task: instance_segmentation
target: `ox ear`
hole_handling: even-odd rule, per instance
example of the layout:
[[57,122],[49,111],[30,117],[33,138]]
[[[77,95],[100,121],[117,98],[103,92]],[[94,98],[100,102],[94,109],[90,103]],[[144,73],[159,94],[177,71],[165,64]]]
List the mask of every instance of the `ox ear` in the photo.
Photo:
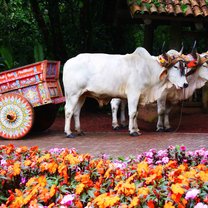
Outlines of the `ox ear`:
[[160,77],[160,80],[162,80],[166,78],[167,76],[167,69],[166,68],[162,70],[164,71],[161,72],[159,79]]

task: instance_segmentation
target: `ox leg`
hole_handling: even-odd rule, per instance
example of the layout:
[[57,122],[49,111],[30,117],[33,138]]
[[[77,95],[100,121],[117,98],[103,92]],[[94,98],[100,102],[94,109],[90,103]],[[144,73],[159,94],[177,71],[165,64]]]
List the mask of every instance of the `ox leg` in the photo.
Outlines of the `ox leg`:
[[75,107],[78,101],[78,97],[80,96],[70,96],[70,97],[66,95],[65,113],[65,126],[64,130],[67,136],[67,138],[73,138],[76,136],[72,133],[71,128],[71,119],[74,113]]
[[119,129],[118,118],[117,120],[119,106],[121,102],[121,99],[117,98],[113,98],[110,103],[111,107],[112,115],[112,127],[114,130],[118,130]]
[[172,107],[170,103],[168,104],[166,104],[166,108],[164,118],[164,128],[166,132],[168,132],[172,131],[172,130],[169,120],[169,115],[172,109]]
[[126,128],[128,126],[126,122],[125,109],[126,111],[127,100],[121,100],[121,115],[120,113],[121,126],[122,128]]
[[164,132],[165,128],[164,130],[164,117],[166,105],[166,99],[161,98],[157,100],[157,112],[158,114],[157,127],[156,131],[159,132]]
[[[137,121],[137,117],[138,113],[137,111],[138,101],[140,100],[132,98],[128,98],[128,104],[129,120],[129,134],[132,136],[137,136],[141,135],[141,133],[138,128]],[[135,96],[135,98],[139,98],[139,96]]]
[[80,120],[80,115],[81,109],[84,103],[86,98],[84,97],[80,97],[78,102],[74,111],[74,115],[75,129],[77,132],[77,134],[81,136],[82,135],[84,135],[84,133],[81,129]]

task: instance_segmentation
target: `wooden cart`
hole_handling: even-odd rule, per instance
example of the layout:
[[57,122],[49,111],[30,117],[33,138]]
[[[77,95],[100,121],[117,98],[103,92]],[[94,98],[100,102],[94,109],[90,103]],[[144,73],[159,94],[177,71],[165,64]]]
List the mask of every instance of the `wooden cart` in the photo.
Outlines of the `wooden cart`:
[[55,119],[57,111],[61,103],[65,101],[60,84],[59,79],[60,61],[51,61],[45,60],[40,62],[39,62],[14,69],[6,71],[0,73],[0,137],[7,139],[18,139],[23,137],[32,130],[37,131],[41,131],[45,130],[50,127],[53,123]]

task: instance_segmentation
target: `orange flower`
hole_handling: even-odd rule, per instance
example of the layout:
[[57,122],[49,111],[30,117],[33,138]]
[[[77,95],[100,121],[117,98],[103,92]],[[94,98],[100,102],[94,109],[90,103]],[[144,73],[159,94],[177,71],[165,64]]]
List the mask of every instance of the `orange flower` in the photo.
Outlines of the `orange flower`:
[[40,176],[38,179],[38,184],[39,182],[40,186],[45,187],[47,183],[46,178],[45,176]]

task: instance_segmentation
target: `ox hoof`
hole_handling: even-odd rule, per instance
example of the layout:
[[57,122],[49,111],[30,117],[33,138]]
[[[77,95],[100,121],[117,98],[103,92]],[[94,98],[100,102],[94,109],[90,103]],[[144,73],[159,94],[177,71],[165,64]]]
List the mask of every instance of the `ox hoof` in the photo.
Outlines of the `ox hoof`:
[[159,128],[155,131],[158,132],[165,132],[164,128]]
[[131,135],[130,136],[136,137],[134,136],[140,136],[142,134],[139,132],[133,132],[129,134]]
[[76,134],[79,136],[85,136],[85,133],[82,131],[81,131]]
[[123,129],[129,128],[128,127],[128,125],[124,124],[121,124],[120,128]]
[[121,129],[120,128],[119,126],[115,126],[117,127],[112,127],[112,129],[116,131]]
[[165,129],[165,132],[172,132],[174,130],[172,128],[169,128]]
[[75,134],[71,133],[72,134],[68,134],[67,137],[68,138],[75,138],[77,136]]

